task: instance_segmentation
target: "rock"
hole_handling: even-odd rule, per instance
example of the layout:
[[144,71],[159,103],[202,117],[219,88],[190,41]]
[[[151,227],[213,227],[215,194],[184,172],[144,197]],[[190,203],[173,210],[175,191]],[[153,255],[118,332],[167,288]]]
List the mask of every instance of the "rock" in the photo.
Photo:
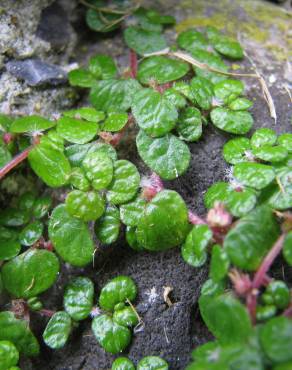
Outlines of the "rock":
[[38,86],[47,84],[55,86],[63,83],[67,81],[66,72],[61,68],[53,64],[50,64],[39,59],[26,59],[28,60],[18,61],[16,60],[6,63],[6,68],[9,73],[18,78],[25,81],[28,85],[33,86]]

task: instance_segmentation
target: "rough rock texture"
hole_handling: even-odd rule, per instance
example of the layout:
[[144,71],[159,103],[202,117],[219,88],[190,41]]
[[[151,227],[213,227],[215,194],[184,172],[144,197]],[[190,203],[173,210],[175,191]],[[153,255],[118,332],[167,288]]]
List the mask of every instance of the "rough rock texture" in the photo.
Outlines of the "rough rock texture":
[[[47,309],[62,309],[62,294],[65,284],[72,276],[86,274],[94,280],[97,293],[108,280],[119,274],[131,275],[137,283],[139,291],[137,302],[137,308],[145,324],[144,330],[136,334],[127,354],[135,363],[144,355],[160,355],[169,362],[171,370],[183,370],[190,359],[191,350],[211,337],[199,319],[197,303],[200,287],[207,277],[207,268],[194,269],[182,262],[179,248],[162,253],[137,253],[124,246],[122,239],[112,247],[100,249],[96,256],[94,267],[90,266],[84,271],[64,266],[57,284],[43,298]],[[278,117],[277,123],[271,118],[258,81],[254,79],[245,79],[248,97],[254,100],[253,112],[256,127],[272,127],[278,132],[291,131],[291,100],[286,89],[290,86],[287,50],[288,44],[289,18],[285,12],[271,4],[260,1],[234,0],[181,0],[153,1],[155,6],[176,17],[178,21],[177,30],[181,31],[190,27],[197,27],[213,24],[221,28],[226,28],[228,33],[238,35],[245,46],[248,55],[257,67],[258,71],[264,75],[274,100]],[[179,191],[191,209],[204,215],[203,194],[213,182],[228,176],[228,169],[221,156],[222,144],[230,137],[210,127],[206,127],[202,140],[190,145],[192,156],[191,166],[186,174],[175,181],[167,183],[166,186]],[[98,345],[90,329],[90,320],[87,320],[76,330],[69,344],[63,350],[53,351],[43,346],[40,358],[32,360],[25,360],[21,368],[43,370],[103,370],[110,369],[114,356],[105,353]],[[85,30],[82,22],[78,21],[79,42],[75,52],[76,61],[84,65],[92,54],[100,52],[117,57],[121,66],[126,66],[127,60],[120,32],[110,36],[101,36]],[[61,88],[42,91],[42,109],[49,113],[54,109],[62,109],[58,101],[52,102],[50,97],[61,97],[64,92]],[[138,160],[135,147],[129,134],[122,145],[124,156],[135,162],[143,173],[147,172],[146,167]],[[35,315],[32,321],[35,329],[40,335],[45,319]],[[170,308],[163,300],[164,287],[173,287],[170,297],[173,304]],[[251,64],[248,58],[240,66],[233,64],[233,70],[251,71]],[[39,93],[39,89],[30,89],[29,94],[23,97],[22,107]],[[19,112],[17,106],[11,105],[8,94],[0,105],[6,104],[14,112]],[[5,74],[4,82],[10,86],[19,82],[9,75]],[[62,0],[62,4],[72,7],[72,1]],[[42,8],[47,2],[34,1]],[[169,37],[173,38],[173,31],[168,31]],[[0,92],[3,79],[3,74],[0,78]],[[16,97],[9,86],[13,100]],[[51,59],[58,58],[53,53]],[[18,88],[24,88],[21,83]],[[41,50],[41,57],[45,56]]]

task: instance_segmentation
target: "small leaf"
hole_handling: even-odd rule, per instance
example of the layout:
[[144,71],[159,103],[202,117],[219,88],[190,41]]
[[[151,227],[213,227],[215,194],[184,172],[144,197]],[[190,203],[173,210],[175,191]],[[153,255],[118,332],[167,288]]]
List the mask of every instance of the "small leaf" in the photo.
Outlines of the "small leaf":
[[214,282],[218,282],[223,279],[227,276],[230,263],[228,256],[223,248],[219,245],[214,245],[212,249],[211,259],[210,266],[210,270],[209,274],[211,278]]
[[253,106],[253,102],[245,98],[237,98],[229,103],[229,108],[232,110],[239,111],[243,110],[247,110]]
[[111,370],[135,370],[135,367],[132,361],[125,357],[120,357],[116,359],[115,359],[113,363],[112,362],[112,366]]
[[182,247],[182,256],[185,262],[194,267],[200,267],[206,262],[207,258],[207,253],[206,249],[208,245],[212,238],[212,232],[207,225],[195,225],[189,233],[186,238],[185,242]]
[[73,118],[79,120],[83,120],[91,122],[97,122],[95,123],[102,121],[105,117],[105,113],[101,111],[97,111],[97,110],[91,107],[82,107],[80,108],[71,110],[63,112],[63,115],[67,117]]
[[64,204],[61,204],[53,210],[52,214],[49,220],[49,226],[48,230],[50,239],[52,242],[57,253],[61,256],[63,260],[75,266],[86,266],[92,259],[94,249],[94,245],[87,225],[83,221],[69,215],[66,210]]
[[46,345],[53,349],[58,349],[64,347],[68,339],[71,332],[72,327],[72,323],[69,314],[64,311],[59,311],[54,314],[50,319],[47,325],[43,334],[43,338]]
[[118,310],[115,310],[114,314],[113,315],[113,321],[118,324],[127,327],[133,327],[137,325],[139,320],[138,319],[136,314],[132,308],[127,306],[122,309]]
[[273,145],[276,143],[277,137],[275,131],[271,129],[267,128],[261,128],[257,130],[256,130],[252,136],[251,139],[251,144],[253,148],[257,148],[262,146],[265,145]]
[[245,134],[250,130],[253,124],[253,119],[249,112],[245,111],[233,111],[227,108],[220,107],[212,110],[211,113],[211,119],[214,125],[218,128],[224,131],[231,133],[240,135]]
[[120,206],[120,214],[121,220],[125,225],[130,226],[135,226],[138,224],[139,220],[143,213],[146,205],[146,201],[142,198],[141,197],[137,197],[136,199],[128,203],[124,204]]
[[233,174],[236,179],[243,185],[251,187],[260,190],[264,188],[270,184],[274,180],[275,176],[274,169],[270,166],[258,163],[244,162],[235,164],[233,170]]
[[251,148],[249,139],[244,137],[239,137],[230,140],[224,145],[223,150],[223,156],[226,162],[232,164],[240,163],[241,162],[246,161],[247,157],[246,159],[247,154]]
[[277,141],[278,145],[280,145],[285,148],[288,152],[288,153],[292,153],[292,134],[290,133],[285,133],[279,136]]
[[141,251],[144,249],[143,246],[138,243],[136,231],[136,227],[127,226],[126,231],[126,240],[128,244],[133,250],[137,251]]
[[2,278],[5,289],[13,296],[19,298],[28,298],[33,297],[45,291],[52,286],[56,279],[59,271],[59,263],[57,258],[54,253],[45,250],[31,249],[19,255],[2,266]]
[[188,73],[189,69],[189,65],[186,63],[176,59],[172,59],[165,56],[153,56],[143,60],[139,65],[138,74],[137,76],[139,81],[143,84],[150,84],[154,82],[158,84],[162,84],[180,79]]
[[192,79],[190,84],[191,88],[192,96],[193,96],[195,101],[201,109],[208,110],[211,108],[212,104],[212,100],[214,93],[213,88],[213,84],[207,79],[206,78],[197,76]]
[[102,126],[102,130],[107,131],[116,132],[121,130],[127,124],[128,120],[128,114],[126,113],[121,113],[109,112],[107,117]]
[[40,116],[32,115],[33,116],[28,116],[20,118],[14,120],[10,127],[10,132],[15,133],[25,133],[30,132],[28,133],[39,132],[44,131],[55,126],[57,122],[51,121]]
[[184,108],[186,106],[187,102],[185,98],[179,92],[174,89],[176,88],[168,88],[170,89],[166,89],[163,95],[170,103],[174,105],[176,109]]
[[16,227],[21,226],[29,222],[30,216],[30,212],[27,210],[20,210],[12,208],[7,208],[0,213],[0,224],[6,226]]
[[149,9],[146,14],[149,19],[150,20],[155,24],[172,25],[176,23],[176,21],[174,17],[169,15],[162,15],[157,11],[153,9]]
[[131,26],[127,28],[124,32],[124,38],[126,43],[129,48],[134,50],[138,54],[142,56],[165,49],[167,46],[166,40],[162,34],[158,32],[149,31],[136,27]]
[[287,150],[283,147],[279,145],[280,146],[276,146],[264,145],[259,147],[252,150],[252,154],[258,159],[269,162],[275,163],[283,161],[287,158],[288,154]]
[[[89,28],[94,31],[99,32],[105,33],[110,32],[119,27],[121,23],[117,21],[122,17],[118,14],[105,13],[101,13],[93,9],[89,8],[86,13],[86,22]],[[99,1],[97,4],[99,6],[106,6],[104,3]]]
[[81,87],[88,88],[92,87],[95,83],[96,82],[96,78],[88,71],[82,68],[78,68],[69,72],[68,75],[69,82],[71,86],[76,86]]
[[0,139],[0,168],[4,167],[12,158],[12,156],[6,145],[2,145],[1,142],[1,136]]
[[157,356],[146,356],[138,362],[137,366],[137,370],[168,370],[169,368],[167,362],[161,358]]
[[193,29],[190,29],[179,34],[177,40],[179,47],[186,50],[190,52],[196,51],[198,49],[203,49],[203,50],[207,49],[209,44],[207,40],[203,34]]
[[114,206],[107,206],[105,212],[95,225],[95,232],[97,237],[101,243],[106,244],[111,244],[115,242],[118,238],[120,229],[120,219],[119,210]]
[[117,69],[116,65],[114,61],[110,56],[106,55],[97,55],[90,58],[88,67],[90,72],[96,77],[103,80],[108,79],[115,78],[117,74]]
[[57,128],[57,132],[66,140],[72,143],[80,144],[84,144],[92,140],[96,136],[98,129],[97,123],[78,119],[68,117],[64,116],[64,117],[60,118],[58,122]]
[[291,266],[292,266],[292,231],[290,231],[286,236],[284,241],[283,250],[283,255],[285,259],[286,262]]
[[243,189],[234,189],[229,192],[226,199],[226,204],[228,209],[234,217],[242,217],[252,210],[256,205],[257,201],[257,198],[255,193],[253,190],[245,188],[241,188]]
[[137,226],[137,237],[138,243],[142,245],[145,249],[156,251],[165,250],[177,246],[183,242],[189,229],[187,208],[183,200],[177,192],[169,190],[163,190],[156,195],[146,206]]
[[178,117],[178,113],[175,107],[166,99],[158,92],[157,92],[152,89],[144,89],[137,93],[133,100],[132,108],[132,112],[135,119],[140,128],[142,128],[149,136],[156,137],[163,136],[174,128],[176,121]]
[[186,141],[190,141],[191,142],[196,141],[201,137],[202,133],[202,119],[200,111],[196,108],[192,107],[188,107],[180,114],[177,126],[177,130],[179,135],[180,135],[180,138]]
[[121,275],[111,280],[102,288],[99,299],[99,305],[101,309],[108,311],[113,311],[116,304],[120,303],[124,303],[128,300],[132,302],[135,300],[137,293],[137,288],[135,282],[130,277]]
[[18,207],[23,210],[28,210],[32,209],[36,200],[36,198],[34,194],[30,192],[26,192],[20,196],[18,202]]
[[223,55],[232,59],[241,59],[244,57],[244,53],[242,48],[240,44],[232,38],[225,36],[221,33],[217,29],[213,27],[209,27],[207,31],[208,38],[210,41],[215,50],[222,54]]
[[228,79],[220,82],[214,85],[214,89],[215,97],[221,101],[226,104],[228,104],[235,100],[238,96],[242,94],[244,90],[244,84],[239,80]]
[[17,365],[19,358],[19,353],[17,349],[14,344],[9,341],[4,340],[0,340],[0,370],[5,370],[10,369],[14,366]]
[[78,321],[86,319],[89,316],[93,306],[94,290],[94,286],[91,280],[85,277],[77,277],[69,283],[66,287],[64,294],[63,302],[65,311],[70,315],[73,320]]
[[76,167],[72,169],[70,177],[70,184],[74,187],[78,189],[86,192],[87,191],[90,189],[90,183],[88,179],[87,179],[85,175],[85,171],[82,169],[84,168]]
[[224,182],[217,182],[210,186],[204,196],[204,203],[207,209],[209,209],[213,207],[215,203],[216,202],[220,202],[224,203],[226,201],[228,194],[230,191],[230,186],[228,183]]
[[87,178],[91,181],[93,188],[97,190],[101,190],[107,188],[111,182],[113,178],[113,164],[112,160],[106,153],[99,151],[93,152],[87,154],[84,159],[82,163]]
[[109,187],[106,195],[109,202],[116,205],[125,203],[131,200],[136,194],[138,190],[140,183],[140,176],[138,171],[135,165],[130,162],[126,160],[119,160],[114,163],[114,173],[113,180]]
[[19,240],[22,245],[27,246],[31,246],[39,240],[43,233],[43,229],[44,229],[43,223],[37,220],[36,220],[27,225],[20,233],[19,236]]
[[49,196],[45,196],[38,198],[35,200],[32,212],[34,217],[38,219],[40,219],[44,217],[49,211],[52,205],[52,198]]
[[131,333],[129,329],[114,322],[112,318],[105,314],[97,317],[93,319],[92,326],[92,330],[99,344],[103,347],[105,351],[114,354],[116,354],[122,351],[129,345],[131,338]]
[[18,240],[18,232],[14,230],[9,229],[2,226],[0,226],[0,261],[9,260],[18,255],[21,249],[21,246]]
[[175,136],[171,134],[169,134],[161,138],[151,138],[141,130],[137,136],[136,141],[139,154],[144,162],[163,179],[170,180],[174,179],[186,172],[190,162],[190,152],[188,146]]
[[93,191],[85,192],[78,190],[73,190],[67,195],[65,203],[66,207],[66,211],[71,215],[86,222],[96,220],[102,216],[104,212],[105,208],[105,201],[98,193]]

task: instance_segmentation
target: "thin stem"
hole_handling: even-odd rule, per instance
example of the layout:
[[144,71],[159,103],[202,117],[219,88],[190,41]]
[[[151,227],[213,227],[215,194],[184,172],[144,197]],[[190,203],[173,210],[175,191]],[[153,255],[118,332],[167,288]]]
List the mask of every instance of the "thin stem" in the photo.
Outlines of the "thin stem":
[[3,167],[0,170],[0,180],[8,173],[14,168],[22,162],[28,157],[28,155],[33,148],[35,146],[30,146],[22,152],[17,155],[9,162]]
[[51,317],[55,314],[55,311],[46,309],[42,309],[38,311],[37,312],[42,315],[50,318]]
[[137,56],[136,52],[134,50],[130,49],[130,65],[131,77],[135,79],[137,76],[138,63]]
[[206,221],[196,214],[189,210],[188,213],[188,218],[190,223],[194,225],[206,224]]

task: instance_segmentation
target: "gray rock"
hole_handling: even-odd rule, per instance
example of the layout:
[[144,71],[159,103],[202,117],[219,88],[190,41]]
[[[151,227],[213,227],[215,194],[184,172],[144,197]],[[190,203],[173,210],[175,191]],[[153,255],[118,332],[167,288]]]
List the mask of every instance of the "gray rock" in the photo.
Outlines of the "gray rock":
[[6,68],[8,72],[17,78],[25,81],[28,85],[33,86],[38,86],[47,84],[55,86],[63,83],[67,81],[66,72],[61,68],[53,64],[50,64],[39,59],[26,59],[28,60],[18,61],[16,60],[6,63]]

